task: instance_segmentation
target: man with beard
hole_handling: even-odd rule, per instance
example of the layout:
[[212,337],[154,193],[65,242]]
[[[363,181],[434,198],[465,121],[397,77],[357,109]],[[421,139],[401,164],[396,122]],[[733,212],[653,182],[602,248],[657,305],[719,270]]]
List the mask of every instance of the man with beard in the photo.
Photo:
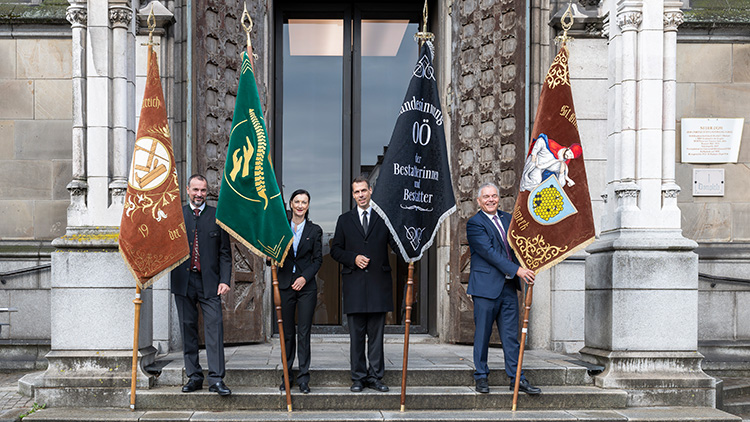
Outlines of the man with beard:
[[199,361],[198,330],[198,304],[202,310],[208,367],[208,377],[209,391],[224,396],[231,395],[231,391],[224,383],[225,368],[221,296],[230,290],[231,267],[232,263],[229,236],[216,222],[216,208],[206,205],[207,183],[204,176],[195,173],[188,181],[187,193],[189,198],[189,203],[183,207],[186,231],[191,249],[191,258],[172,271],[171,276],[171,290],[174,295],[183,342],[183,350],[186,376],[190,379],[182,388],[182,392],[187,393],[202,389],[204,377]]

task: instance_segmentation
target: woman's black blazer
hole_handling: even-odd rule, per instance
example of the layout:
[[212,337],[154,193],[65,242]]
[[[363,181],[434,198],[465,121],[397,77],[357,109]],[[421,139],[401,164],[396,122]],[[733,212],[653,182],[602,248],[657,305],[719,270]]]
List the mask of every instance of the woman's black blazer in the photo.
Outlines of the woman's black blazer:
[[[293,245],[289,250],[288,254],[283,266],[278,269],[277,273],[279,284],[279,288],[284,289],[290,288],[294,280],[301,275],[306,279],[306,284],[303,289],[316,288],[315,276],[319,270],[322,264],[322,228],[308,219],[305,224],[297,250],[295,255]],[[292,270],[296,265],[296,270],[293,275]]]

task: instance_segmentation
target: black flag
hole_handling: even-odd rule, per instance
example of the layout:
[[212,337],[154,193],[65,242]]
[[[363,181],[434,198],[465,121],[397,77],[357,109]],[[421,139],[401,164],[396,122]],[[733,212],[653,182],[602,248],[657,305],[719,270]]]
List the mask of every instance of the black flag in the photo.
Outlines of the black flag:
[[385,221],[398,245],[405,262],[416,262],[431,245],[441,223],[456,209],[447,156],[443,117],[432,60],[435,51],[430,41],[423,43],[404,101],[400,107],[399,114],[372,196],[372,206]]

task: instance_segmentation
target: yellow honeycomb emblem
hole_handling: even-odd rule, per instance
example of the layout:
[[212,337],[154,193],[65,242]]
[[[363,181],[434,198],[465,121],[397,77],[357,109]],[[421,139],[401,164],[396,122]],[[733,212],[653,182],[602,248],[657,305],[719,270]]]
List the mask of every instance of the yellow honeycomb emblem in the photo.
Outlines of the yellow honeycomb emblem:
[[554,185],[550,185],[549,187],[542,189],[535,194],[533,200],[533,210],[535,215],[548,222],[550,219],[555,217],[563,211],[565,202],[562,195]]

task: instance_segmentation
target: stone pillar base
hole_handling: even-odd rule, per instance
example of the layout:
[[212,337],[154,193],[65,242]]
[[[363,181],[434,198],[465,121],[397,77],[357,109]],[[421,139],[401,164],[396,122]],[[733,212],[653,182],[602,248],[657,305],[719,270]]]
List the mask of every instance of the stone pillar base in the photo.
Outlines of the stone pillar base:
[[[49,362],[47,371],[30,378],[24,377],[20,384],[26,384],[27,393],[32,393],[36,402],[45,404],[50,407],[129,407],[130,398],[132,351],[104,351],[100,352],[82,351],[52,351],[46,356]],[[154,386],[155,377],[143,371],[143,367],[154,363],[157,350],[151,346],[139,350],[136,380],[136,388],[141,389],[148,389]]]
[[689,352],[669,351],[665,352],[649,351],[609,351],[585,346],[580,352],[584,360],[605,367],[605,371],[594,377],[595,385],[602,388],[620,389],[628,392],[628,407],[661,406],[693,406],[716,407],[716,380],[703,372],[701,368],[702,355],[697,352]]

